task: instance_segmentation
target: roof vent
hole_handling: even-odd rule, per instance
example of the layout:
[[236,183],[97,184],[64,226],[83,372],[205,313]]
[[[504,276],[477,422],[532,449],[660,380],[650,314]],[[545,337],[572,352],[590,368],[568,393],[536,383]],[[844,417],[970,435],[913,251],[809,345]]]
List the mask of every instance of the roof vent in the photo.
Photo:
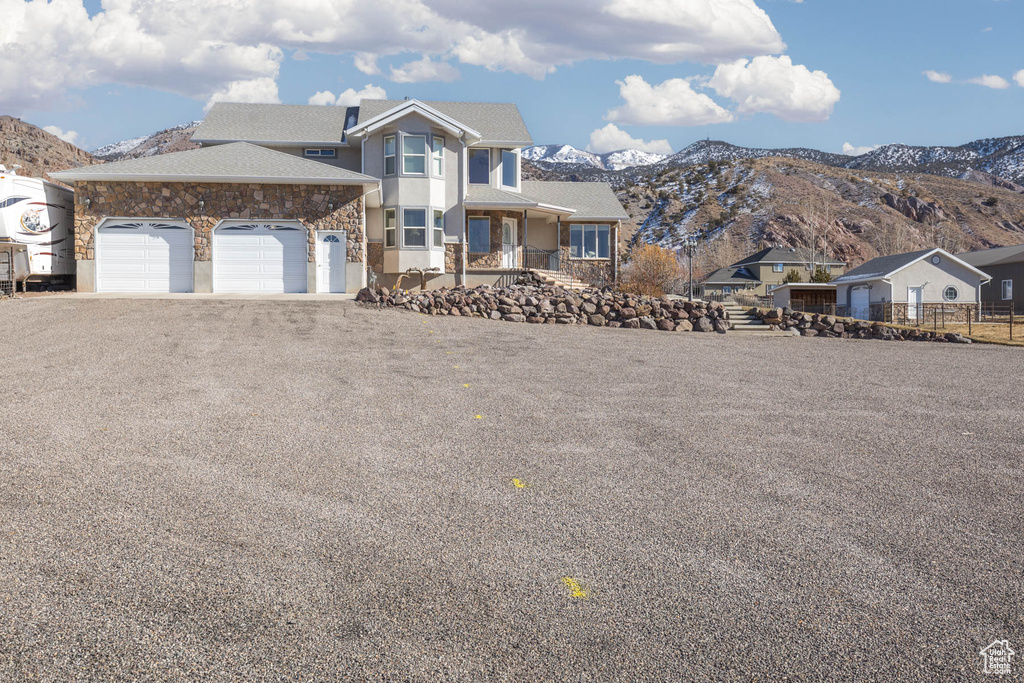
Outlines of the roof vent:
[[409,101],[410,99],[410,97],[409,96],[405,96],[404,99],[404,101]]

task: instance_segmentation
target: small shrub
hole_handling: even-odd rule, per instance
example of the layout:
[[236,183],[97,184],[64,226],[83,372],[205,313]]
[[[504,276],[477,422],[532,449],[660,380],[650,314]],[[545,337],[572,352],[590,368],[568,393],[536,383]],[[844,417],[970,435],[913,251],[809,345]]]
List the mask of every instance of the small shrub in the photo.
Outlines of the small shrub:
[[990,207],[994,207],[998,205],[998,200],[995,196],[991,196],[982,202],[985,206]]
[[823,266],[817,266],[810,280],[813,283],[828,283],[832,281],[832,276]]
[[673,253],[655,245],[645,245],[632,252],[628,263],[623,269],[621,280],[621,289],[626,292],[656,297],[661,297],[683,277],[683,271]]
[[801,274],[798,270],[794,268],[789,270],[784,276],[783,283],[798,283],[802,282]]

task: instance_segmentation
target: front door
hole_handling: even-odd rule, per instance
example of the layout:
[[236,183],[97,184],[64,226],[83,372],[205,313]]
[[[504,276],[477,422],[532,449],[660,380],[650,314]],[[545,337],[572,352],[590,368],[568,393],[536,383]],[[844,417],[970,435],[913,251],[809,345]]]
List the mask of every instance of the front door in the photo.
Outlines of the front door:
[[908,287],[907,314],[907,320],[916,321],[920,318],[919,314],[923,298],[923,287]]
[[511,268],[517,267],[517,220],[509,218],[504,218],[502,222],[502,268]]
[[337,234],[326,234],[320,233],[318,237],[317,271],[318,277],[318,293],[345,293],[345,268],[347,257],[345,236]]

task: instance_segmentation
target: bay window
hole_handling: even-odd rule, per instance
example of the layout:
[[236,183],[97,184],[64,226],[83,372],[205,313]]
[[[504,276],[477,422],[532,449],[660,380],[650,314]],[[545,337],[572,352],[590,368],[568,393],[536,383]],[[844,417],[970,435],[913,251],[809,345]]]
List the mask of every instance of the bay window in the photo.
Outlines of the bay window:
[[610,255],[610,225],[584,224],[572,224],[570,228],[570,254],[571,258],[590,259],[608,259]]
[[384,176],[396,175],[396,137],[393,135],[384,136]]
[[443,248],[444,244],[444,229],[443,225],[444,217],[444,211],[436,209],[433,212],[433,246],[436,248]]
[[426,136],[412,135],[404,135],[402,139],[403,157],[403,174],[410,175],[426,175]]
[[490,218],[486,217],[470,217],[468,229],[469,237],[469,253],[489,253],[490,249]]
[[404,208],[402,212],[403,242],[402,244],[403,248],[423,248],[427,247],[427,210],[422,208]]
[[469,156],[468,171],[470,184],[477,184],[488,185],[490,181],[489,173],[490,169],[489,149],[469,149]]
[[396,209],[391,208],[384,211],[384,225],[385,247],[396,247]]

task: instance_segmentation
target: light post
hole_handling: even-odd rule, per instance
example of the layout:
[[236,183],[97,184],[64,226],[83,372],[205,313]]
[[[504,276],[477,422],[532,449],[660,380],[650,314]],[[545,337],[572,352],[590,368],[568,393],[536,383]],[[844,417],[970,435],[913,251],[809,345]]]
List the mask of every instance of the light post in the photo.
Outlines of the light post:
[[689,279],[688,294],[688,299],[691,303],[693,300],[692,291],[693,287],[692,266],[692,259],[698,245],[697,240],[693,235],[688,235],[684,240],[682,246],[688,257],[688,275]]

